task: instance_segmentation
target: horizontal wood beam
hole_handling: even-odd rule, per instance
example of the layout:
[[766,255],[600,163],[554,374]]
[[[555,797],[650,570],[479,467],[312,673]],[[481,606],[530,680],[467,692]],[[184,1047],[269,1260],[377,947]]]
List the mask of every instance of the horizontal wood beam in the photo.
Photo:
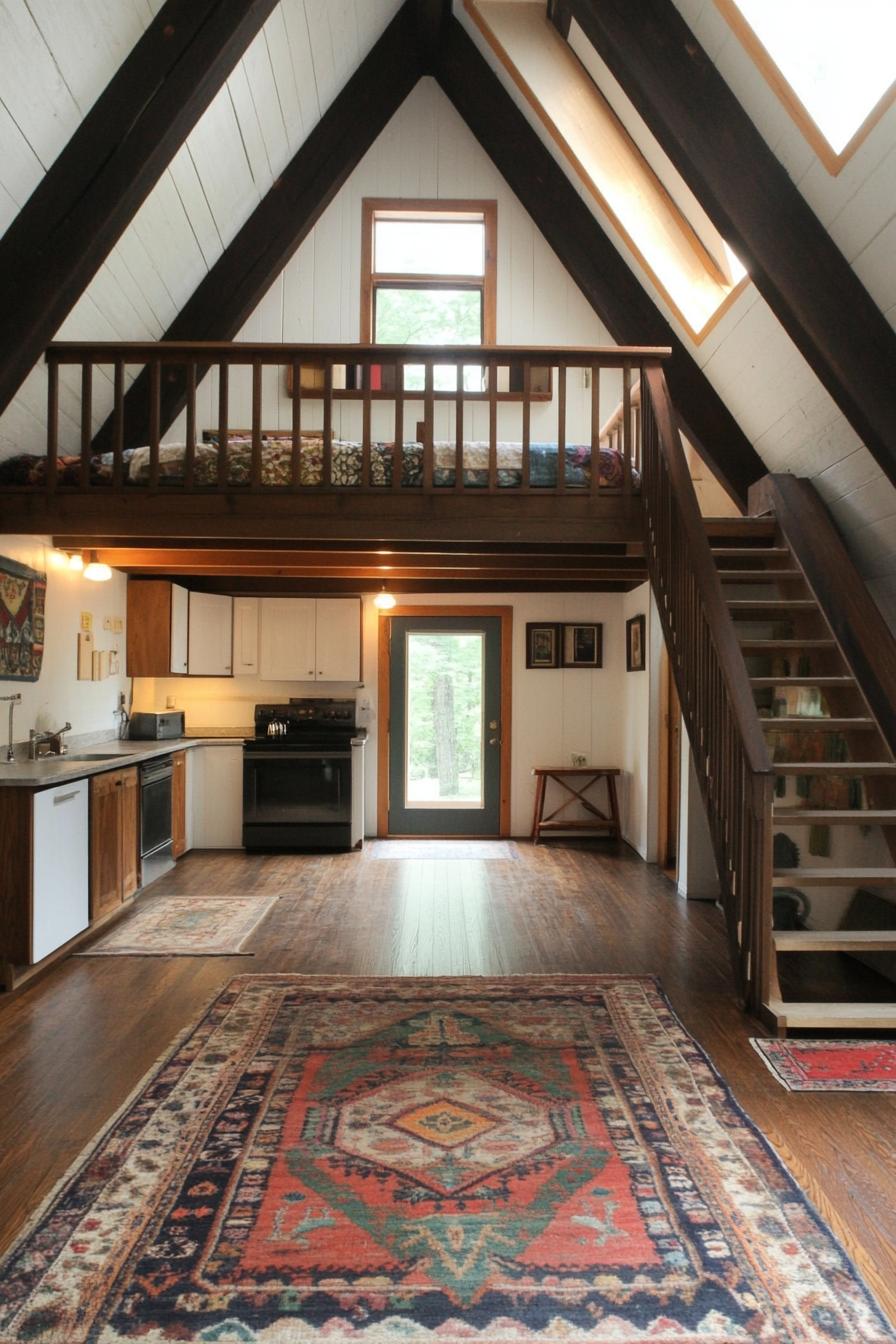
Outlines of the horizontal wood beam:
[[167,0],[17,216],[0,243],[0,303],[4,317],[0,333],[0,411],[9,403],[53,336],[273,9],[277,0]]
[[248,570],[258,567],[280,567],[327,572],[341,570],[413,576],[417,573],[449,571],[457,576],[486,569],[508,574],[527,573],[588,574],[599,571],[612,571],[616,576],[625,573],[643,574],[646,560],[632,557],[530,555],[526,556],[429,554],[422,556],[384,555],[373,552],[287,550],[283,549],[179,548],[124,548],[92,546],[101,561],[134,573],[148,569],[170,569],[184,566],[208,572],[223,568]]
[[[166,341],[233,340],[236,335],[362,158],[418,81],[421,71],[413,0],[406,2],[275,182],[162,337]],[[149,380],[145,372],[136,379],[124,398],[124,443],[134,445],[149,442]],[[163,434],[185,405],[185,370],[172,368],[162,378],[160,423]],[[93,441],[99,451],[111,444],[111,416]]]
[[456,19],[452,19],[445,29],[435,73],[442,88],[506,180],[613,337],[622,344],[643,343],[673,348],[665,372],[675,407],[691,441],[734,498],[744,504],[749,484],[765,472],[764,466],[739,425],[571,183]]
[[553,19],[565,36],[574,17],[721,234],[738,255],[764,299],[891,482],[896,478],[896,334],[828,233],[670,0],[559,0]]
[[479,570],[469,568],[459,571],[441,567],[382,571],[372,567],[310,567],[283,565],[247,565],[213,566],[181,564],[172,566],[150,566],[137,569],[123,565],[113,566],[136,577],[165,577],[175,570],[178,574],[213,577],[239,576],[248,577],[275,577],[310,579],[368,581],[378,586],[384,583],[391,586],[408,581],[423,581],[512,583],[547,583],[562,588],[570,582],[588,584],[605,581],[616,582],[625,580],[635,584],[646,580],[646,573],[620,570],[577,570],[566,572],[534,570],[524,576],[518,570],[503,571],[485,567]]
[[[278,593],[300,593],[326,595],[376,593],[382,589],[381,580],[305,579],[270,577],[216,577],[173,574],[167,576],[176,582],[181,581],[192,590],[227,593],[237,595],[270,595]],[[421,581],[407,580],[395,585],[394,592],[398,595],[425,593],[514,592],[540,591],[557,593],[570,592],[628,592],[637,584],[629,580],[593,582],[572,581],[568,583],[540,581],[434,580]]]
[[[370,540],[344,539],[337,540],[296,538],[289,541],[288,554],[322,557],[335,553],[352,555],[357,558],[365,556],[436,557],[440,556],[501,557],[502,563],[507,560],[519,561],[524,568],[534,557],[555,557],[563,563],[569,558],[599,559],[626,558],[643,560],[643,545],[637,542],[621,543],[564,544],[550,542],[458,541],[391,540],[386,548]],[[258,548],[257,539],[226,538],[226,540],[197,537],[190,542],[190,552],[225,549],[228,554],[239,555]],[[95,535],[57,533],[52,538],[54,546],[69,550],[93,549],[97,546]],[[105,536],[101,545],[110,550],[147,554],[148,546],[138,546],[134,537]],[[152,536],[152,547],[158,555],[166,555],[172,550],[184,550],[184,538]]]

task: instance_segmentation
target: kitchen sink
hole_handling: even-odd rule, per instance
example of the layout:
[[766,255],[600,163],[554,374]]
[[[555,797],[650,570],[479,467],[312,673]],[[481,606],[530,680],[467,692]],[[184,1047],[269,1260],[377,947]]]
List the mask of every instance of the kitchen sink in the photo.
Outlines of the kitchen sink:
[[61,757],[43,757],[42,760],[50,759],[63,761],[76,762],[104,761],[109,760],[120,760],[125,761],[131,759],[129,755],[116,752],[117,753],[67,753]]

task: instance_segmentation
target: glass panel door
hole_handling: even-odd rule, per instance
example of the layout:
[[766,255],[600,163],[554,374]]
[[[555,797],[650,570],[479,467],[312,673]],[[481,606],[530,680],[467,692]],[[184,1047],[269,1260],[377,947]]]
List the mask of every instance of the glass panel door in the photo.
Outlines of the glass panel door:
[[500,617],[456,617],[392,618],[391,644],[390,767],[389,833],[393,834],[497,834],[500,829]]

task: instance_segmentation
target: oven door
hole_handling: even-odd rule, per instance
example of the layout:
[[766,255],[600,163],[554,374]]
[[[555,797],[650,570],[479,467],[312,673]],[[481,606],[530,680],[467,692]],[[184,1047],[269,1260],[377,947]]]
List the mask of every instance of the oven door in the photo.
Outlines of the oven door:
[[304,751],[298,749],[254,750],[248,746],[244,751],[243,786],[243,826],[321,827],[350,825],[351,817],[351,752]]

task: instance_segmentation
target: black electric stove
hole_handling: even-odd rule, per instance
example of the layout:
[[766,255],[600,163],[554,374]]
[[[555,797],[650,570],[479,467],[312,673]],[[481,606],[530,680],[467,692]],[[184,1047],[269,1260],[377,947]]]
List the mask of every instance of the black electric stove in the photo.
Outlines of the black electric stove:
[[352,820],[352,777],[351,742],[359,733],[355,719],[355,701],[350,699],[296,698],[285,704],[257,704],[254,715],[255,737],[244,739],[243,762],[243,844],[246,849],[282,849],[351,848]]

